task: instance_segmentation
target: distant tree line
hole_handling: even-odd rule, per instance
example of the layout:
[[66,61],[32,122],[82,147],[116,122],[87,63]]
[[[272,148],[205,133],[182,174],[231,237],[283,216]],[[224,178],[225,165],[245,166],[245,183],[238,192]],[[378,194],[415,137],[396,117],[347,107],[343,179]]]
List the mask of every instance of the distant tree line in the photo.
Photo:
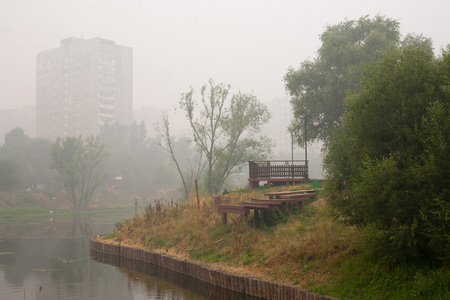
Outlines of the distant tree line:
[[[149,138],[144,124],[134,123],[130,126],[118,124],[110,124],[102,126],[98,138],[98,147],[104,144],[103,154],[107,154],[108,158],[105,163],[104,168],[105,175],[98,188],[106,189],[115,185],[118,189],[142,190],[147,189],[172,188],[178,186],[179,181],[168,156],[158,145],[158,140]],[[27,136],[21,128],[15,128],[6,134],[4,143],[0,147],[0,190],[22,190],[43,188],[53,190],[64,188],[63,170],[58,170],[56,162],[65,160],[63,155],[56,157],[55,145],[60,145],[72,143],[72,148],[81,143],[80,137],[66,138],[55,141],[39,138],[34,139]],[[175,141],[177,145],[181,144],[187,156],[190,148],[183,139]],[[79,160],[76,164],[79,168],[87,168],[82,164],[83,160]],[[75,166],[67,166],[67,169],[75,170]],[[55,159],[52,161],[52,148]]]
[[26,135],[22,128],[15,128],[6,134],[4,143],[0,148],[0,190],[22,190],[39,188],[44,187],[50,189],[58,189],[60,185],[55,172],[49,168],[50,157],[51,141],[46,139],[33,139]]
[[196,111],[197,100],[193,89],[183,94],[179,103],[191,126],[192,132],[191,138],[176,138],[170,134],[169,121],[166,115],[157,128],[159,136],[155,138],[149,138],[144,123],[127,126],[119,123],[103,125],[97,137],[72,137],[58,138],[54,141],[43,139],[33,139],[25,135],[21,128],[15,128],[5,136],[5,142],[0,148],[0,190],[51,189],[64,189],[76,209],[84,209],[89,202],[95,190],[112,188],[128,190],[139,190],[169,188],[178,188],[181,180],[186,199],[193,190],[195,179],[199,182],[199,188],[209,193],[220,193],[223,188],[228,186],[228,181],[233,174],[240,172],[249,160],[265,159],[271,152],[271,143],[267,138],[258,135],[260,126],[267,122],[270,117],[267,107],[253,95],[245,93],[230,94],[230,85],[216,84],[212,80],[201,88],[200,97],[201,110]]

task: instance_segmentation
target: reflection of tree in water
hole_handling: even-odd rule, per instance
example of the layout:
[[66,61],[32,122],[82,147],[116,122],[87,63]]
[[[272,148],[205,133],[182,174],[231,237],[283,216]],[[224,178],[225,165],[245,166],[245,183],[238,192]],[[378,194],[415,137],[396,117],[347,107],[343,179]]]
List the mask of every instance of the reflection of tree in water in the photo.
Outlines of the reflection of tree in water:
[[76,284],[81,284],[86,280],[84,271],[89,263],[90,258],[89,253],[89,243],[90,237],[94,234],[87,220],[81,219],[72,219],[67,222],[66,231],[65,235],[60,238],[57,246],[52,250],[53,256],[51,263],[52,267],[60,271],[56,273],[52,273],[53,280],[57,282],[70,282]]
[[[50,272],[51,276],[59,280],[60,277],[79,278],[83,276],[76,273],[82,273],[82,264],[89,260],[89,239],[93,235],[92,230],[89,224],[86,220],[76,219],[69,220],[57,220],[57,221],[29,224],[19,224],[15,230],[21,238],[6,239],[1,241],[0,252],[7,252],[12,254],[4,255],[0,255],[0,264],[4,265],[5,275],[6,279],[16,285],[22,285],[26,274],[40,272]],[[11,226],[1,228],[1,231],[5,230]],[[68,266],[61,266],[64,264]]]

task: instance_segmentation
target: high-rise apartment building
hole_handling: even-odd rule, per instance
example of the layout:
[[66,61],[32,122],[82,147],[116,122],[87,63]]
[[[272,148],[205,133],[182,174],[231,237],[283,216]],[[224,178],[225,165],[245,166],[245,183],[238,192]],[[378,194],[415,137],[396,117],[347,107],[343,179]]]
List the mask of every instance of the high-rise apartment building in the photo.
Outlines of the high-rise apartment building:
[[123,124],[130,125],[132,121],[132,48],[118,45],[110,40],[99,38],[87,39],[69,38],[61,41],[60,47],[42,52],[37,55],[36,86],[36,136],[53,139],[57,137],[98,134],[100,126],[107,122],[118,122]]

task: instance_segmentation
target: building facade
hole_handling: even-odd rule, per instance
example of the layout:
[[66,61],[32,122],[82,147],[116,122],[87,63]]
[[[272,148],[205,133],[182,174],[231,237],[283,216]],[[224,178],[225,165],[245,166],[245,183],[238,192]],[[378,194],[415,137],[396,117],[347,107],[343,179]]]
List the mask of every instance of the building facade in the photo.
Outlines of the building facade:
[[123,124],[130,125],[132,121],[132,65],[133,57],[132,48],[118,45],[110,40],[99,38],[94,38],[86,40],[77,38],[69,38],[61,41],[60,47],[42,52],[37,55],[36,84],[36,137],[55,139],[56,137],[97,135],[100,126],[107,122],[118,122]]

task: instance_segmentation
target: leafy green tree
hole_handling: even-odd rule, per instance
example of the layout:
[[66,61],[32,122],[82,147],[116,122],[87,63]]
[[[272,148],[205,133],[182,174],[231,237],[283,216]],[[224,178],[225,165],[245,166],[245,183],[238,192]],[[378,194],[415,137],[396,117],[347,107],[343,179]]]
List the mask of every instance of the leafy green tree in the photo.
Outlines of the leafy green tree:
[[[366,15],[358,20],[347,20],[336,25],[330,25],[320,37],[322,44],[317,53],[317,58],[312,61],[308,60],[301,63],[299,69],[289,68],[284,78],[286,91],[291,95],[291,103],[294,115],[290,130],[299,145],[304,145],[304,130],[306,119],[307,140],[319,140],[324,141],[326,146],[334,128],[341,124],[344,110],[344,100],[348,92],[357,93],[364,65],[378,59],[383,53],[396,47],[399,42],[400,35],[398,22],[394,20],[380,16],[371,19]],[[312,118],[320,120],[320,124],[316,127],[311,123]]]
[[256,138],[255,133],[259,132],[260,126],[269,121],[270,115],[266,106],[258,101],[256,97],[250,94],[237,93],[231,96],[229,107],[226,106],[230,90],[230,85],[217,84],[211,79],[208,85],[204,85],[201,89],[201,102],[202,108],[198,117],[195,110],[197,103],[194,97],[194,91],[192,87],[189,92],[183,94],[179,104],[185,113],[193,132],[193,139],[199,150],[204,154],[206,161],[206,177],[205,184],[209,193],[218,193],[229,175],[238,170],[251,159],[262,159],[267,155],[270,148],[268,139]]
[[54,188],[58,187],[54,171],[50,170],[48,164],[50,157],[50,150],[51,144],[50,140],[44,139],[33,139],[26,135],[22,128],[13,128],[5,137],[5,142],[0,149],[0,158],[8,161],[14,165],[15,175],[15,189],[42,188]]
[[5,142],[1,148],[0,157],[5,160],[7,160],[13,165],[8,168],[13,168],[15,171],[15,183],[14,188],[20,188],[24,189],[28,187],[25,178],[27,172],[30,168],[27,164],[27,150],[30,144],[31,138],[25,134],[22,128],[17,127],[8,132],[5,136]]
[[385,55],[380,61],[369,66],[362,81],[359,93],[348,96],[342,125],[330,141],[328,154],[325,159],[325,167],[328,173],[327,189],[329,194],[329,202],[339,215],[349,222],[365,228],[369,234],[368,239],[377,254],[391,260],[432,260],[448,264],[450,256],[450,143],[450,46],[436,59],[429,47],[429,41],[424,40],[421,47],[416,41]]
[[58,172],[69,199],[72,202],[75,209],[85,209],[92,197],[94,192],[102,183],[106,176],[104,172],[105,163],[107,156],[104,145],[100,143],[99,137],[89,136],[84,139],[80,136],[76,137],[57,138],[51,149],[51,160],[50,167]]

